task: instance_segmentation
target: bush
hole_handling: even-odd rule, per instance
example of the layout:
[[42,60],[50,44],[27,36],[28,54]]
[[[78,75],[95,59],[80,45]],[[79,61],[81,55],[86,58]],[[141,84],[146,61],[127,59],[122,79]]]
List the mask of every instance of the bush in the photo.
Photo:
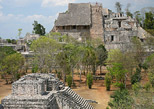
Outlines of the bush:
[[92,87],[93,81],[93,77],[90,73],[88,74],[87,75],[87,84],[89,89],[93,88]]
[[36,73],[38,70],[38,65],[33,65],[32,69],[32,73]]
[[153,88],[154,88],[154,74],[153,73],[149,73],[148,75],[149,79],[150,82]]
[[141,88],[141,87],[140,83],[136,83],[132,85],[132,88],[135,94],[137,95],[139,91]]
[[67,82],[69,87],[71,87],[72,83],[72,76],[70,75],[68,75],[66,79]]
[[111,98],[113,98],[109,103],[108,101],[108,105],[113,109],[131,109],[132,108],[133,100],[133,99],[130,95],[128,91],[129,90],[118,90],[114,92],[112,96],[111,94]]
[[111,81],[112,79],[110,73],[106,73],[105,78],[105,83],[107,92],[108,91],[110,91]]
[[140,82],[141,78],[141,69],[139,68],[137,68],[135,73],[136,74],[132,75],[131,80],[131,84],[136,84],[134,83]]
[[115,85],[115,86],[119,88],[120,88],[120,90],[126,89],[125,88],[125,87],[124,83],[119,83],[117,82],[113,84]]
[[151,85],[148,81],[144,86],[145,90],[148,91],[150,90],[151,86]]

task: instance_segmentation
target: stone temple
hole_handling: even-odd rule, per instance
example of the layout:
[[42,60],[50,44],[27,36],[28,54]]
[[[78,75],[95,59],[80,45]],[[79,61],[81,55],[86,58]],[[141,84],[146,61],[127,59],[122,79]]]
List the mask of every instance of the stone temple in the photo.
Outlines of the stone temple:
[[87,100],[84,99],[73,91],[71,88],[67,87],[60,81],[56,78],[54,74],[42,74],[36,73],[34,74],[29,74],[23,77],[17,81],[12,84],[12,93],[8,96],[5,97],[2,101],[2,108],[7,109],[93,109],[93,107],[89,104]]
[[131,44],[130,43],[132,37],[136,36],[143,42],[147,34],[145,30],[141,28],[139,24],[138,25],[137,20],[130,17],[125,16],[121,13],[115,13],[108,9],[102,7],[102,4],[98,3],[93,4],[89,3],[69,3],[67,11],[63,13],[59,13],[59,15],[52,30],[52,32],[60,32],[61,34],[65,34],[69,36],[72,36],[78,39],[83,39],[88,36],[92,37],[93,38],[97,38],[97,37],[101,38],[104,43],[107,50],[113,49],[117,49],[127,48],[127,46]]

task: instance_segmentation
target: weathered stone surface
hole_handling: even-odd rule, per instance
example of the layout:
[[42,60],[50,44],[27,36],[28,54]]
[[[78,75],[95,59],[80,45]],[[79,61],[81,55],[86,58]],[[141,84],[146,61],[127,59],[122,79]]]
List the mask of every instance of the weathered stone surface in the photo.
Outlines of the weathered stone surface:
[[[130,41],[133,36],[136,36],[143,41],[146,37],[147,36],[147,32],[142,28],[140,26],[135,19],[122,15],[124,14],[119,13],[115,13],[108,9],[104,8],[102,8],[102,4],[96,3],[97,4],[85,3],[86,4],[80,3],[70,3],[69,6],[68,12],[62,14],[59,14],[58,19],[57,19],[54,27],[53,32],[59,32],[63,34],[67,34],[67,35],[75,37],[77,39],[86,39],[84,38],[90,36],[93,38],[101,38],[104,43],[107,50],[114,49],[120,49],[125,51],[127,50],[127,46],[131,46],[131,41]],[[84,13],[87,16],[83,16]],[[88,35],[85,35],[85,33],[88,33]],[[87,26],[86,28],[84,27]]]
[[37,73],[33,74],[30,74],[23,77],[17,81],[12,84],[12,94],[9,94],[11,95],[5,97],[2,101],[2,107],[5,109],[93,109],[93,108],[88,102],[78,95],[68,87],[65,87],[63,83],[56,78],[54,74],[42,74]]

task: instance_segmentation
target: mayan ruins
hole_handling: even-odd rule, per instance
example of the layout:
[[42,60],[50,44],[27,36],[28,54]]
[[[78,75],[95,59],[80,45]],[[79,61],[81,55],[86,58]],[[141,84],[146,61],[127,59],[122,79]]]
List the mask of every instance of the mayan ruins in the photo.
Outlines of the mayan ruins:
[[93,109],[93,107],[89,104],[87,100],[84,99],[73,91],[71,88],[65,86],[60,80],[56,78],[54,74],[43,74],[38,73],[34,74],[29,74],[23,77],[17,81],[12,84],[12,91],[11,95],[5,97],[2,101],[2,105],[4,109],[47,109]]
[[115,13],[108,9],[103,7],[101,3],[93,3],[95,4],[87,3],[69,3],[68,8],[68,10],[64,13],[59,13],[59,15],[56,21],[55,20],[55,25],[52,31],[53,32],[60,32],[60,33],[75,37],[77,39],[81,38],[84,39],[84,38],[89,36],[93,38],[101,38],[105,45],[106,49],[110,50],[111,49],[119,49],[123,50],[123,48],[127,48],[131,43],[131,37],[136,36],[143,42],[146,36],[147,32],[143,29],[140,26],[134,18],[124,16],[122,13]]

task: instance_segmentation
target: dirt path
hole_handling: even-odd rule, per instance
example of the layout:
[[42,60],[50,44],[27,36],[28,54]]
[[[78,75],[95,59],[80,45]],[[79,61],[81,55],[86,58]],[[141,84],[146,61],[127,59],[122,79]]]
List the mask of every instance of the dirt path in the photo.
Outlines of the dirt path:
[[11,84],[6,85],[4,80],[0,79],[0,105],[1,103],[1,99],[3,99],[3,98],[11,93]]

